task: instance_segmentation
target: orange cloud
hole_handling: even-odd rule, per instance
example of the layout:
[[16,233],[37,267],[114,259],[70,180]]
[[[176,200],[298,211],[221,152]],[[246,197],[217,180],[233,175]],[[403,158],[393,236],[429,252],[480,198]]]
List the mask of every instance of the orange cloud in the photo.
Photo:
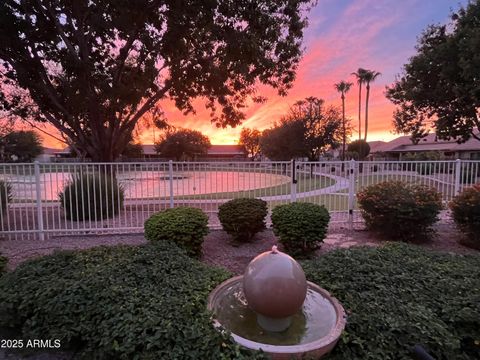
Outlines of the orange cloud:
[[[414,52],[416,37],[428,23],[445,21],[449,12],[448,0],[442,0],[427,2],[420,0],[387,0],[383,1],[365,0],[348,1],[320,0],[309,16],[309,27],[305,33],[305,54],[299,66],[294,86],[286,97],[279,97],[274,90],[265,86],[259,86],[259,93],[267,97],[268,101],[262,104],[252,104],[246,111],[246,119],[241,126],[236,128],[218,129],[210,122],[209,111],[204,108],[204,103],[200,98],[194,101],[196,114],[183,115],[169,100],[161,103],[169,121],[173,126],[195,129],[207,135],[214,144],[229,144],[236,143],[242,126],[263,130],[271,126],[284,115],[295,101],[311,95],[325,99],[328,104],[340,105],[340,99],[333,87],[334,83],[343,80],[356,81],[350,74],[360,67],[381,71],[382,75],[371,87],[368,140],[389,140],[397,136],[392,133],[392,120],[393,106],[384,96],[385,87],[393,82],[396,74],[400,72],[402,66]],[[354,126],[358,126],[358,88],[356,83],[347,96],[347,116],[352,119]],[[152,143],[157,134],[151,129],[140,134],[140,140],[145,143]],[[364,118],[364,104],[361,117]],[[363,90],[363,102],[366,96]]]

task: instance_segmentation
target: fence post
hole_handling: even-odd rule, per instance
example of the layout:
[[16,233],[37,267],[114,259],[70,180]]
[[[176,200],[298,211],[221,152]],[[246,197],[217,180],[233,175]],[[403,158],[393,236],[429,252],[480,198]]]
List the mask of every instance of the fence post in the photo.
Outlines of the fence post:
[[295,160],[291,160],[291,202],[296,202],[297,183],[296,174],[296,167]]
[[355,171],[356,163],[354,159],[352,159],[349,163],[349,186],[348,203],[349,229],[353,231],[353,219],[354,221],[353,214],[354,209],[355,191]]
[[170,208],[174,208],[174,202],[173,183],[173,164],[172,160],[169,160],[169,188],[170,202],[169,204]]
[[459,159],[457,159],[455,165],[455,176],[454,191],[454,195],[458,195],[460,191],[460,185],[461,167],[461,160]]
[[40,169],[39,162],[35,160],[34,165],[34,169],[36,189],[36,206],[37,210],[38,228],[39,239],[42,241],[46,240],[45,239],[44,228],[43,216],[42,205],[41,192],[40,173]]

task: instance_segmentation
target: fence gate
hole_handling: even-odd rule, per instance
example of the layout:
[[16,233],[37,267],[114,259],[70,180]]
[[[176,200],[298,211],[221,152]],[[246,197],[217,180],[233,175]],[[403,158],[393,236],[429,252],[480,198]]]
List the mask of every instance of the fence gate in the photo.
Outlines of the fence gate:
[[332,225],[352,226],[356,222],[361,221],[356,203],[356,193],[364,187],[387,180],[397,180],[431,186],[441,192],[445,203],[465,187],[480,180],[480,161],[373,161],[359,162],[351,160],[343,162],[337,161],[314,162],[302,161],[258,162],[175,162],[103,163],[46,163],[0,164],[0,237],[33,237],[42,239],[46,236],[73,234],[142,233],[144,221],[155,212],[178,206],[192,206],[201,208],[208,214],[211,228],[219,227],[217,215],[219,205],[231,199],[240,197],[261,198],[267,201],[270,210],[277,205],[292,202],[309,202],[325,206],[330,212]]

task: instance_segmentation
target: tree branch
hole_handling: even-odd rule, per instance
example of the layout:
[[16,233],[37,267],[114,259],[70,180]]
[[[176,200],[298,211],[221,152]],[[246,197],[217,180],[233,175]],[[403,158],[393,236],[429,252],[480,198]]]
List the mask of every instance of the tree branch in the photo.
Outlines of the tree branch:
[[[62,26],[58,20],[58,19],[54,11],[47,1],[43,5],[47,8],[49,15],[50,13],[50,18],[54,23],[60,37],[65,44],[66,46],[77,62],[81,62],[81,60],[79,56],[71,42],[69,41],[68,37],[64,31]],[[42,7],[42,3],[38,0],[37,1],[37,3],[42,12],[43,15],[47,18],[49,18],[48,14],[46,14]]]

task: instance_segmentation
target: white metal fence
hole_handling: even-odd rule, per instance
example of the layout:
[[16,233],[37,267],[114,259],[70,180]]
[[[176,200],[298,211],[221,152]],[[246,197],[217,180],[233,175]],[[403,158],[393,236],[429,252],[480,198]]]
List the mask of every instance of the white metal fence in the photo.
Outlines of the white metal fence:
[[[190,206],[199,207],[209,215],[211,227],[219,227],[217,213],[219,205],[231,199],[241,197],[261,198],[267,201],[270,210],[280,204],[296,201],[312,202],[326,206],[332,216],[332,224],[351,224],[359,219],[355,194],[361,189],[369,185],[388,180],[398,180],[432,186],[442,193],[445,203],[466,186],[480,181],[480,161],[419,161],[415,162],[381,161],[356,162],[352,160],[344,162],[208,162],[68,163],[0,164],[0,237],[29,236],[43,238],[49,235],[117,233],[141,232],[145,220],[154,213],[174,206]],[[62,206],[60,199],[62,192],[67,205]],[[122,194],[124,202],[114,200]],[[64,191],[71,184],[70,191]]]

